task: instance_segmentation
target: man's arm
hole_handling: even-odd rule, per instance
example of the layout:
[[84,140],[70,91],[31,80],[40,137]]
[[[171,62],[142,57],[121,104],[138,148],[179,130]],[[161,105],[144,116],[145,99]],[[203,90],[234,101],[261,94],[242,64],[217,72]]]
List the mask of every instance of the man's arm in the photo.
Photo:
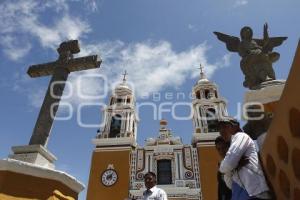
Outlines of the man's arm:
[[224,181],[226,185],[229,189],[232,189],[232,173],[230,172],[225,174],[224,173],[223,179],[224,177]]
[[160,199],[158,200],[168,200],[167,195],[165,191],[161,189],[160,192]]
[[227,152],[225,157],[222,161],[219,170],[223,173],[228,173],[230,172],[238,166],[239,162],[247,149],[251,141],[250,137],[248,136],[244,133],[236,133],[238,134],[234,136],[231,142],[231,144]]

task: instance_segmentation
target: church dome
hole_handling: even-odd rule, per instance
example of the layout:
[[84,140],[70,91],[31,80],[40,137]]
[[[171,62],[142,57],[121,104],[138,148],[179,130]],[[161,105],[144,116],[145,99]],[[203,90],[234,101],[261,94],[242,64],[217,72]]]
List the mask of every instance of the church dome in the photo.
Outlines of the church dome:
[[197,85],[201,86],[205,85],[205,86],[209,85],[216,86],[216,85],[215,83],[210,81],[211,80],[208,80],[203,70],[203,66],[201,64],[199,68],[200,70],[200,77],[198,81],[197,81],[195,85],[197,88]]
[[127,83],[125,82],[121,82],[123,83],[119,83],[116,87],[115,90],[131,90],[131,89]]
[[202,78],[204,79],[199,79],[197,83],[200,84],[205,84],[212,83],[206,78]]
[[126,95],[130,95],[132,94],[132,90],[126,81],[126,76],[127,74],[125,70],[125,74],[123,74],[124,76],[123,81],[116,86],[114,90],[115,94],[121,96]]

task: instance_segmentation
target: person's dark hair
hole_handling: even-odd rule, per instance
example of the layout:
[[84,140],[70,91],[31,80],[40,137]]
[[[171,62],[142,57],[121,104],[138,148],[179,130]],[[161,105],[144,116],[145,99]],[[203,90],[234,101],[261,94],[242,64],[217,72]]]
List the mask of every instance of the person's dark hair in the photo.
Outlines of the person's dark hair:
[[230,146],[230,142],[226,142],[223,138],[222,136],[218,136],[215,140],[215,145],[222,144],[224,144],[229,147]]
[[153,172],[150,171],[148,172],[144,175],[144,178],[146,178],[146,176],[150,175],[155,178],[156,181],[156,174]]
[[218,136],[215,140],[215,145],[223,143],[225,143],[225,141],[222,136]]
[[243,132],[243,131],[240,127],[240,123],[235,119],[233,118],[228,120],[220,120],[218,123],[219,128],[224,125],[232,125],[230,126],[235,127],[237,133],[238,132]]

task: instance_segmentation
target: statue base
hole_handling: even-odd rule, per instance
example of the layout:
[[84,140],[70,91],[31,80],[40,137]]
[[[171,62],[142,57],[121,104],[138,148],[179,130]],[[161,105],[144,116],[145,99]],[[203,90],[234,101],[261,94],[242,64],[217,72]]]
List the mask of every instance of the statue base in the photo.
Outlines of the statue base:
[[245,93],[244,102],[245,103],[250,103],[255,102],[265,104],[279,101],[281,95],[285,85],[285,80],[272,80],[264,82],[255,90],[249,90]]
[[51,152],[41,145],[27,145],[23,146],[16,146],[12,147],[13,154],[9,155],[9,158],[29,163],[35,164],[35,165],[51,169],[54,169],[55,167],[54,163],[57,159]]
[[258,141],[259,147],[261,148],[265,138],[266,133],[272,121],[273,115],[279,101],[285,85],[285,80],[271,80],[262,83],[259,89],[253,90],[249,90],[245,93],[244,100],[244,104],[243,108],[247,112],[242,112],[248,115],[243,114],[242,118],[248,122],[243,126],[244,131],[253,139]]

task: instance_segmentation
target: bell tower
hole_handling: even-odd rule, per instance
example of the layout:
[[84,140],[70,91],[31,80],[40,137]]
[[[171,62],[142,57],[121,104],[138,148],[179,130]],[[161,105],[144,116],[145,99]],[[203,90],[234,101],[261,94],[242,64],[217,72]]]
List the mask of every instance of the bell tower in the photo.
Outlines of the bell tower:
[[226,107],[226,101],[220,95],[218,90],[218,86],[213,82],[209,81],[204,74],[203,68],[200,64],[200,78],[197,82],[193,88],[193,103],[192,101],[193,109],[193,119],[194,133],[192,139],[192,145],[197,148],[200,173],[201,190],[203,199],[217,199],[217,175],[219,156],[215,148],[215,143],[214,145],[215,138],[219,136],[218,123],[219,119],[223,117],[228,115]]
[[125,70],[123,81],[115,87],[109,100],[109,104],[104,110],[103,117],[104,115],[104,125],[101,131],[100,129],[97,135],[93,142],[95,146],[92,157],[89,181],[88,185],[87,198],[88,200],[109,199],[112,197],[115,199],[124,199],[128,197],[128,192],[130,180],[129,174],[130,172],[130,156],[132,151],[136,148],[137,144],[136,142],[138,117],[135,111],[135,98],[132,90],[126,82],[126,72]]
[[218,120],[223,117],[228,115],[226,107],[226,101],[220,95],[218,90],[218,86],[213,82],[209,81],[206,77],[203,71],[203,68],[200,64],[200,78],[193,88],[193,103],[192,101],[193,107],[193,123],[195,132],[193,136],[193,142],[197,142],[199,141],[206,142],[210,142],[216,138],[219,134],[218,127]]

